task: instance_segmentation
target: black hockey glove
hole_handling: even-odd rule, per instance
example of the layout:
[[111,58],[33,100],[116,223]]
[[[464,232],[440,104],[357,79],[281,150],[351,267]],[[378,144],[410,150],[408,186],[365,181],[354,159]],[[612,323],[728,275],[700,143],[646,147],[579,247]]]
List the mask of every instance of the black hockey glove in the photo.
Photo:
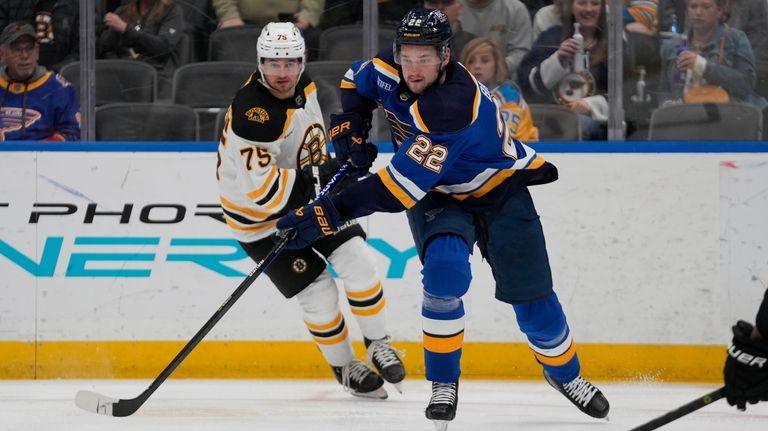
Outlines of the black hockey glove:
[[340,114],[332,114],[330,122],[329,135],[336,153],[336,158],[342,163],[349,161],[352,167],[350,172],[353,176],[360,177],[367,173],[378,153],[377,147],[373,144],[366,141],[371,127],[370,122],[364,119],[357,112],[349,112]]
[[753,329],[752,325],[744,321],[739,321],[732,328],[734,336],[732,343],[728,350],[728,356],[725,363],[724,374],[726,397],[728,404],[737,406],[738,410],[745,410],[747,403],[754,404],[760,401],[768,401],[768,339],[754,340],[750,338]]
[[[316,198],[316,191],[321,190],[335,175],[339,171],[341,164],[336,158],[331,158],[318,165],[306,165],[300,170],[307,189],[307,201]],[[356,181],[356,179],[345,175],[334,189],[334,193],[340,191],[351,183]]]

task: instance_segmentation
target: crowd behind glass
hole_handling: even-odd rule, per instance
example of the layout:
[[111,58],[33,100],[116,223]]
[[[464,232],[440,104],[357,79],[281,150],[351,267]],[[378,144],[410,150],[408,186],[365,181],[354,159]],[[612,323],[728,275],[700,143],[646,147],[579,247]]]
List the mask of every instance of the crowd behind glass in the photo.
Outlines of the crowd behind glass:
[[[735,137],[745,128],[738,118],[729,123],[724,105],[736,105],[757,113],[752,122],[768,122],[768,0],[623,0],[622,21],[623,72],[619,76],[623,95],[620,101],[611,100],[608,77],[616,72],[609,66],[609,13],[603,0],[378,0],[379,50],[391,42],[394,28],[406,12],[415,6],[443,9],[453,26],[452,57],[463,64],[497,96],[510,125],[522,140],[572,139],[606,140],[610,108],[618,101],[625,114],[624,135],[627,140],[654,139],[651,122],[654,111],[676,105],[716,104],[724,129],[732,124]],[[96,73],[96,110],[104,113],[113,102],[150,103],[159,106],[184,105],[197,115],[195,140],[213,140],[217,136],[218,118],[233,94],[216,94],[202,101],[193,93],[228,93],[212,83],[227,82],[236,89],[256,67],[255,43],[259,28],[271,21],[292,21],[302,31],[308,46],[307,73],[317,81],[324,110],[333,111],[339,105],[330,89],[339,82],[344,67],[362,53],[363,0],[96,0],[96,70],[109,59],[145,63],[122,79],[116,71]],[[27,97],[41,91],[43,71],[50,71],[59,83],[79,85],[79,0],[6,0],[0,7],[0,27],[18,26],[4,34],[0,49],[0,125],[3,139],[76,140],[73,134],[51,133],[49,137],[25,132],[32,118],[26,110]],[[18,77],[17,68],[30,65],[35,53],[24,42],[22,23],[30,24],[36,36],[38,74]],[[184,84],[196,64],[236,61],[241,64],[220,63],[220,69],[200,69],[203,82]],[[108,96],[98,84],[117,77],[120,94]],[[146,69],[153,73],[151,83],[142,84],[138,77]],[[337,64],[332,73],[322,73],[322,64]],[[64,108],[56,107],[39,115],[55,116]],[[172,139],[173,131],[157,135],[157,140]],[[56,98],[67,98],[57,86]],[[579,133],[568,134],[569,124]]]

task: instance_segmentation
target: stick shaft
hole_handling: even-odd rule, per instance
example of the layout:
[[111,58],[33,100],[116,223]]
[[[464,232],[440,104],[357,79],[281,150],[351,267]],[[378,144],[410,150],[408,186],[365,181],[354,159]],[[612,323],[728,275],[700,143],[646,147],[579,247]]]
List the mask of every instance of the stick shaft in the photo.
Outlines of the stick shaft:
[[654,419],[644,424],[630,430],[631,431],[649,431],[654,430],[716,401],[724,397],[726,388],[722,387],[716,390],[694,400],[680,407]]
[[[266,257],[258,263],[250,273],[227,299],[163,370],[143,393],[134,399],[120,400],[112,406],[112,416],[127,416],[133,414],[157,389],[185,359],[251,285],[275,259],[282,251],[292,237],[290,233],[279,237],[279,241],[275,244]],[[319,193],[317,197],[328,194],[341,180],[346,174],[349,168],[349,164],[344,164],[334,176]]]

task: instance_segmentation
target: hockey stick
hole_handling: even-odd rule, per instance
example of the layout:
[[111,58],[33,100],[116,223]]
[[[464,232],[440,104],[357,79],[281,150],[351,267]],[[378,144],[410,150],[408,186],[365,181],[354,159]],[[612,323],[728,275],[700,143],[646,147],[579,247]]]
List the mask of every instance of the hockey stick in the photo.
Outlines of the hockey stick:
[[725,396],[725,388],[722,387],[714,391],[692,401],[680,407],[639,426],[632,429],[629,431],[649,431],[654,430],[697,410],[718,400]]
[[[283,250],[294,234],[290,232],[280,238],[264,259],[261,260],[251,272],[194,336],[182,349],[150,385],[147,389],[138,396],[130,399],[117,399],[96,393],[92,391],[79,391],[75,397],[75,404],[82,409],[103,415],[121,417],[129,416],[136,412],[192,351],[251,285],[255,281]],[[346,174],[349,168],[349,164],[344,164],[334,176],[319,193],[318,197],[325,195],[331,191],[341,180]]]

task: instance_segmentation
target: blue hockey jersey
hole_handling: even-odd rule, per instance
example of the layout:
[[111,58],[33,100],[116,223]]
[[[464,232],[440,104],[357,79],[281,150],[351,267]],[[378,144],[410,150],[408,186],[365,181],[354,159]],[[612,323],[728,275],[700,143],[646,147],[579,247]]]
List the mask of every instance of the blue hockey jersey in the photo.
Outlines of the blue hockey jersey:
[[556,169],[529,147],[513,137],[488,89],[477,81],[460,63],[451,61],[446,67],[444,82],[430,87],[421,94],[414,94],[407,89],[389,48],[371,60],[355,62],[341,81],[343,110],[358,112],[364,117],[371,118],[371,110],[381,105],[390,124],[391,136],[396,152],[389,165],[367,178],[351,186],[332,199],[343,218],[357,217],[380,211],[398,212],[411,207],[430,191],[436,191],[457,200],[469,210],[481,211],[498,207],[508,196],[527,184],[548,182],[556,179]]
[[26,82],[16,82],[11,80],[5,72],[4,68],[0,69],[0,140],[42,140],[71,141],[80,139],[80,115],[77,95],[73,87],[59,75],[40,67],[34,76]]

